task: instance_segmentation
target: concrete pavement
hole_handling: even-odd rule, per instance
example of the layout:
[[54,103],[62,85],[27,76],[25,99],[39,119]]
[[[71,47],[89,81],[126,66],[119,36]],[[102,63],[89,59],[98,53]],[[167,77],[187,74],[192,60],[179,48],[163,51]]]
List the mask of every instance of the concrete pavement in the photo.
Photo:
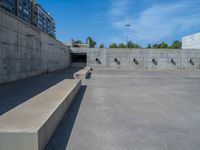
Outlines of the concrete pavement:
[[174,71],[149,71],[94,71],[90,80],[87,80],[87,86],[82,89],[77,96],[65,116],[45,150],[123,150],[195,150],[199,150],[200,144],[200,72]]

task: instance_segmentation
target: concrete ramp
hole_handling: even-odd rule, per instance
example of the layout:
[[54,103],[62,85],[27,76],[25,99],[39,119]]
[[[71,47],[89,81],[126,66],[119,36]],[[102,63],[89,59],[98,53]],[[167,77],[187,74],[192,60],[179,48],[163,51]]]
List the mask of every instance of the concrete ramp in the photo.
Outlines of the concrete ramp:
[[0,117],[0,150],[42,150],[45,146],[68,108],[73,99],[79,90],[81,86],[81,80],[63,80],[63,81],[29,100],[8,112]]

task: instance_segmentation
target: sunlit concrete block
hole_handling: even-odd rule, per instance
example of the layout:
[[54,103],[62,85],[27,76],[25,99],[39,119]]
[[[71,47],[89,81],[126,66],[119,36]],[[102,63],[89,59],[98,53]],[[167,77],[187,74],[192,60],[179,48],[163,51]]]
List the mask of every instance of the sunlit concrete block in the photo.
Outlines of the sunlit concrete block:
[[1,116],[0,117],[0,150],[42,150],[45,146],[52,135],[54,131],[64,115],[75,96],[79,90],[81,86],[81,80],[65,80],[38,95],[32,98]]

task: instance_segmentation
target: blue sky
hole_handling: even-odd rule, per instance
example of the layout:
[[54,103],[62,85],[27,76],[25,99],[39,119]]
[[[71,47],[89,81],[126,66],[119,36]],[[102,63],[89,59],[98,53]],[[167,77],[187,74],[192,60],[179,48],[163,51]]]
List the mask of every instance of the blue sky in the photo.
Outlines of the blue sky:
[[[200,32],[200,0],[155,0],[47,0],[37,0],[38,3],[42,5],[44,9],[52,15],[56,23],[56,34],[58,39],[62,41],[69,41],[71,38],[78,39],[85,41],[87,36],[91,36],[96,40],[98,44],[104,43],[106,45],[113,42],[119,43],[122,42],[126,42],[128,34],[129,39],[144,46],[150,43],[155,43],[163,41],[170,43],[174,40],[179,39],[180,41],[182,36],[198,32]],[[127,29],[126,24],[131,24],[130,29]]]

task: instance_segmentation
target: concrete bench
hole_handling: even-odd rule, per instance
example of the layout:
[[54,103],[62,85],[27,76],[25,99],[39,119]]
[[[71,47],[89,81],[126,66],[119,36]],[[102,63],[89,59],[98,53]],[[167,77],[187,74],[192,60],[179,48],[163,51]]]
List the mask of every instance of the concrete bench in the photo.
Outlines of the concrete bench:
[[85,67],[85,68],[75,73],[74,76],[75,79],[78,79],[83,80],[81,79],[86,79],[86,78],[90,72],[91,71],[91,67]]
[[63,117],[72,101],[75,96],[79,90],[81,86],[81,80],[63,80],[63,81],[45,91],[13,109],[1,116],[0,117],[0,150],[41,150],[45,147],[57,126]]

